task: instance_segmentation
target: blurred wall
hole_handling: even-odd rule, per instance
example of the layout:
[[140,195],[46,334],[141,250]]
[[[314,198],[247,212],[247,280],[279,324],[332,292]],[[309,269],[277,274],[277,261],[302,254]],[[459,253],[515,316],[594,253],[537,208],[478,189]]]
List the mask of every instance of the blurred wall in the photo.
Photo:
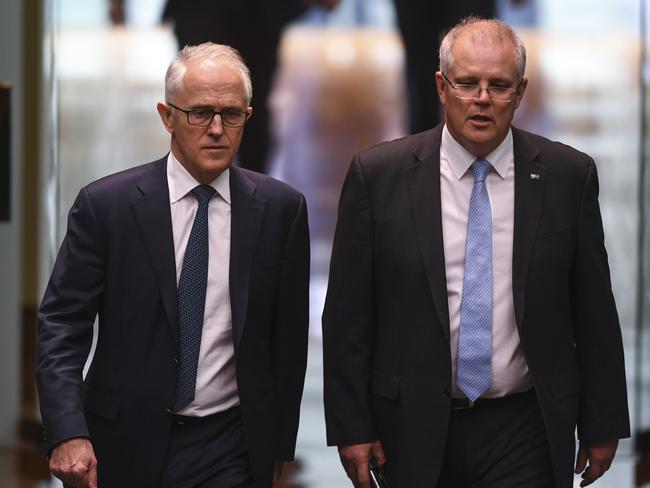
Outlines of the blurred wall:
[[18,190],[20,186],[21,134],[21,114],[22,54],[21,49],[23,9],[21,0],[3,0],[0,4],[0,44],[1,48],[0,63],[0,81],[10,82],[13,86],[11,100],[12,113],[11,126],[11,201],[10,221],[0,223],[0,390],[2,397],[0,404],[0,447],[12,445],[16,438],[16,425],[19,409],[19,387],[18,380],[20,344],[19,337],[19,306],[21,286],[20,269],[20,241],[21,221],[20,196]]

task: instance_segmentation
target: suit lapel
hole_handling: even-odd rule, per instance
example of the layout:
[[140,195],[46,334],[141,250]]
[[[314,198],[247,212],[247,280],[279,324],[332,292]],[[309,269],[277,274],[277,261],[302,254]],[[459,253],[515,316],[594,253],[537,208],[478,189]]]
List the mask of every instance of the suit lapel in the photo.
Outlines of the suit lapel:
[[513,127],[513,137],[515,168],[515,189],[514,222],[512,275],[513,285],[513,293],[516,321],[520,328],[522,323],[524,314],[525,290],[528,268],[535,240],[543,202],[545,185],[545,167],[536,160],[539,150],[528,143],[524,134]]
[[152,164],[152,170],[145,174],[136,187],[138,195],[131,202],[137,225],[140,231],[140,235],[150,259],[153,268],[159,283],[163,304],[174,339],[178,341],[177,293],[175,259],[168,187],[166,173],[166,157]]
[[442,220],[440,190],[440,162],[439,157],[442,126],[439,126],[431,131],[427,132],[422,144],[413,151],[415,161],[407,169],[408,181],[411,205],[419,248],[433,301],[445,337],[449,338],[449,317],[442,226]]
[[248,303],[250,280],[254,255],[258,245],[259,236],[266,209],[266,202],[255,195],[256,185],[240,168],[231,167],[230,176],[231,199],[232,203],[231,212],[231,234],[230,267],[229,276],[233,331],[235,351],[237,349],[242,337],[245,323]]

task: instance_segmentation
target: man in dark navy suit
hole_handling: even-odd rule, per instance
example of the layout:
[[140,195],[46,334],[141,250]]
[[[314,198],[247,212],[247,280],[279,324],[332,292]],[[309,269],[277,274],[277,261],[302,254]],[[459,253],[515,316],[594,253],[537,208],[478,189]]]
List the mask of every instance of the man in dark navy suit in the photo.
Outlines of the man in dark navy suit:
[[[208,43],[184,49],[168,69],[165,82],[165,102],[158,104],[159,115],[171,136],[171,151],[165,158],[97,180],[81,190],[70,212],[67,231],[39,312],[38,355],[38,387],[51,471],[71,487],[268,488],[281,473],[283,462],[293,459],[307,355],[309,244],[305,199],[286,184],[232,165],[248,119],[252,116],[250,75],[238,52],[227,46]],[[96,349],[85,380],[81,374],[91,347],[95,317],[100,317]]]

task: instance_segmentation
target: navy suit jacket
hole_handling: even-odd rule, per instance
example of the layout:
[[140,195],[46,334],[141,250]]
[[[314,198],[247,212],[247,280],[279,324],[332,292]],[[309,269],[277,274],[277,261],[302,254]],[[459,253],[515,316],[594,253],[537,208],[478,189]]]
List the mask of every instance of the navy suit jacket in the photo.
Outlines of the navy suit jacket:
[[[343,187],[332,255],[329,286],[323,318],[326,416],[328,443],[339,446],[381,440],[387,456],[386,472],[390,483],[400,487],[421,488],[435,486],[444,454],[450,410],[451,376],[450,331],[442,230],[439,154],[442,129],[442,124],[431,130],[371,148],[354,156]],[[567,146],[514,128],[515,196],[512,274],[514,306],[519,335],[545,423],[557,487],[572,487],[576,425],[580,439],[603,440],[630,436],[621,332],[612,293],[599,206],[597,172],[592,158]]]
[[[89,436],[98,459],[99,487],[156,487],[166,462],[175,393],[179,347],[176,274],[165,158],[97,180],[81,190],[69,214],[68,228],[39,311],[38,354],[38,386],[47,452],[65,439]],[[260,174],[232,166],[230,176],[232,209],[230,271],[230,288],[237,382],[246,441],[257,488],[270,487],[274,461],[293,459],[307,354],[308,314],[309,242],[305,198],[287,185]],[[86,377],[82,382],[82,369],[91,347],[95,317],[99,317],[97,347]]]

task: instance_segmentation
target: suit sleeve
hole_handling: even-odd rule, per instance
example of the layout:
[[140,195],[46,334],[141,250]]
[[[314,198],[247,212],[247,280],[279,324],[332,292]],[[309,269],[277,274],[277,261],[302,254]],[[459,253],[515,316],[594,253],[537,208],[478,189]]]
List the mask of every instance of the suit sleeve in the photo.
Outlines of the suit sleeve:
[[300,405],[303,389],[307,357],[309,325],[309,289],[310,257],[309,236],[306,203],[302,195],[290,229],[283,257],[275,323],[274,352],[276,371],[276,396],[279,400],[280,436],[276,457],[276,461],[288,461],[293,460],[299,421]]
[[82,189],[69,213],[67,232],[60,249],[38,315],[37,358],[37,382],[41,413],[45,430],[45,450],[47,454],[60,442],[75,437],[89,437],[84,415],[81,389],[83,368],[88,357],[92,342],[94,321],[99,309],[104,283],[104,261],[101,237],[93,207],[87,189]]
[[374,333],[373,248],[373,228],[371,208],[358,154],[353,159],[344,182],[339,203],[338,216],[330,266],[329,282],[323,318],[324,378],[324,398],[328,445],[342,446],[373,441],[377,439],[370,404],[370,374]]
[[611,287],[610,274],[607,255],[604,244],[604,236],[598,200],[598,179],[595,165],[591,160],[586,173],[581,205],[578,233],[578,239],[572,288],[575,331],[575,345],[580,368],[582,385],[578,426],[578,435],[581,440],[602,440],[629,437],[630,432],[623,350],[620,326]]

